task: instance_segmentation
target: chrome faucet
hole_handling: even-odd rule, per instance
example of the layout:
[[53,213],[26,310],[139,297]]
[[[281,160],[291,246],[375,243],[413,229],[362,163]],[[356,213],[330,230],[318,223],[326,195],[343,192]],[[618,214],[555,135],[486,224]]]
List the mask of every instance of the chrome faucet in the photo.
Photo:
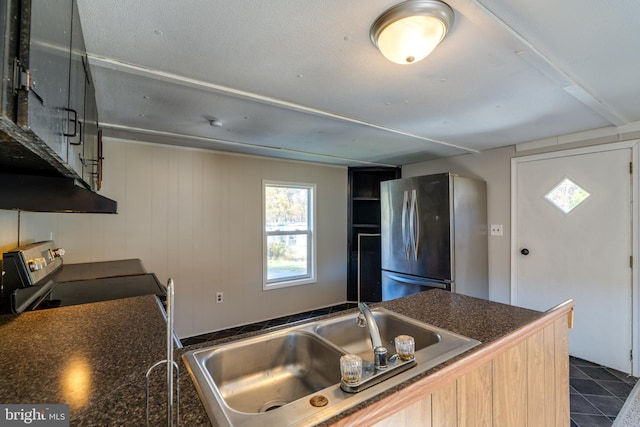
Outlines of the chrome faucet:
[[374,365],[377,370],[383,370],[387,368],[387,348],[383,346],[378,327],[376,323],[373,315],[368,307],[365,303],[359,302],[358,307],[361,313],[359,315],[357,321],[358,326],[363,327],[367,326],[370,336],[374,357]]

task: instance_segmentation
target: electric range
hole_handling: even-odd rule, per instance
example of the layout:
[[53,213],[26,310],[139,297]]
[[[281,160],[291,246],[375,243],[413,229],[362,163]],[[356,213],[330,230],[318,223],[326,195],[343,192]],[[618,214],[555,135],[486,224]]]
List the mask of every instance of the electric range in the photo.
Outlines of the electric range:
[[2,259],[2,277],[0,289],[0,313],[19,313],[26,311],[111,300],[149,294],[154,294],[164,300],[166,292],[154,274],[147,272],[139,259],[131,259],[71,264],[64,264],[63,259],[65,253],[64,249],[58,247],[50,240],[19,247],[4,253]]

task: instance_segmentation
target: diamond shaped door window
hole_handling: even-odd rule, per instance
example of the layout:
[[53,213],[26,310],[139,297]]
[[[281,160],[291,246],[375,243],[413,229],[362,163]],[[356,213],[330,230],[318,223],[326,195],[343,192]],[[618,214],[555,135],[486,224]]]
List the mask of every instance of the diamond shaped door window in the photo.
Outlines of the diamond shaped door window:
[[545,198],[564,213],[567,214],[587,199],[590,195],[588,192],[572,181],[565,177],[561,182],[545,195]]

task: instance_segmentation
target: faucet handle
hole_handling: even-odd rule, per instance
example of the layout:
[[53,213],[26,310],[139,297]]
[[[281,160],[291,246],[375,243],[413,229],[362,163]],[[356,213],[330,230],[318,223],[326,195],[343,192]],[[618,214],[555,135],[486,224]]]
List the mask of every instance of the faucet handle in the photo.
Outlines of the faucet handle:
[[414,337],[407,335],[398,335],[394,340],[396,352],[400,359],[405,361],[410,360],[414,358],[415,346],[415,342]]
[[366,320],[363,314],[364,313],[359,313],[357,317],[357,326],[358,326],[362,328],[366,327]]

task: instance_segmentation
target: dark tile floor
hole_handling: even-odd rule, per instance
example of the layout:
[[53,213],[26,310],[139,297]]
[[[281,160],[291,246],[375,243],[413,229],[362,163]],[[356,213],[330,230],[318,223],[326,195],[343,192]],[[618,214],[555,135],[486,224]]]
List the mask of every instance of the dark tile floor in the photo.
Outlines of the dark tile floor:
[[[570,357],[570,399],[571,427],[610,427],[636,382],[638,378],[630,377],[621,372],[585,361],[574,357]],[[301,313],[223,330],[182,339],[182,344],[185,346],[223,338],[248,332],[255,331],[311,318],[356,307],[356,303],[346,303],[335,306]]]
[[572,427],[610,427],[638,379],[613,369],[601,366],[578,358],[570,357],[570,414]]

